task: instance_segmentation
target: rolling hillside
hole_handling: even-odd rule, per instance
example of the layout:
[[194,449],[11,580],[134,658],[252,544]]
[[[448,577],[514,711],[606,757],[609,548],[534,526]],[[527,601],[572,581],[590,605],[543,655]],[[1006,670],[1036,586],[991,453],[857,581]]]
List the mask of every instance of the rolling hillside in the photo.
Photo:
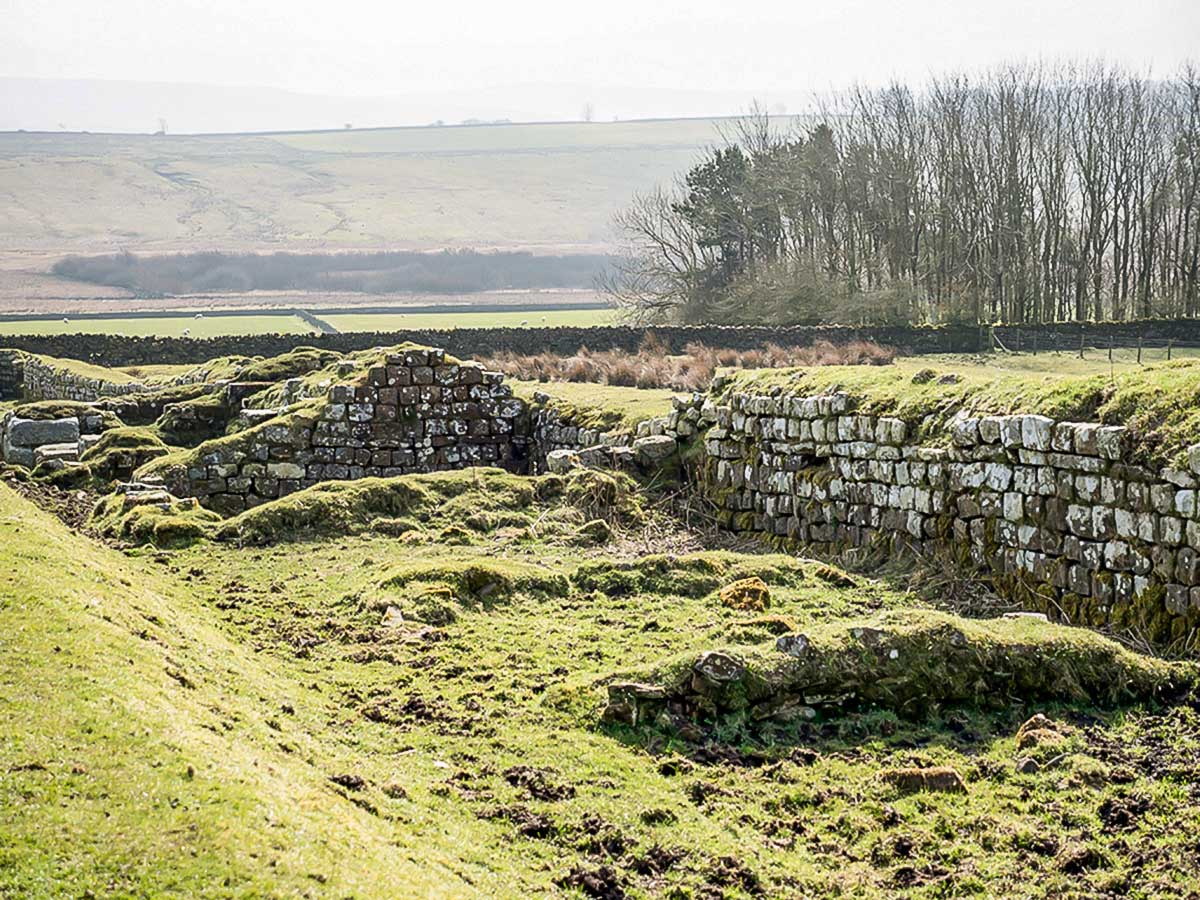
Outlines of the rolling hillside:
[[61,253],[136,250],[507,246],[532,248],[602,248],[611,242],[611,217],[636,191],[649,189],[685,168],[702,146],[717,139],[717,120],[695,119],[595,124],[572,123],[215,136],[177,136],[5,133],[0,139],[0,244],[33,257]]

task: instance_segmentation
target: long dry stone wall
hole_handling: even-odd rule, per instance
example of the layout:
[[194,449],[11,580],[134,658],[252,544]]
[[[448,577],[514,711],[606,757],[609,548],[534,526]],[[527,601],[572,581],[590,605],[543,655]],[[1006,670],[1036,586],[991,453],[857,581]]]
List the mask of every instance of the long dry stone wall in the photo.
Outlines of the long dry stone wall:
[[905,545],[927,553],[949,548],[966,562],[994,574],[997,583],[1077,622],[1137,624],[1158,641],[1181,636],[1200,619],[1200,503],[1197,498],[1200,448],[1191,454],[1190,470],[1152,470],[1130,462],[1125,428],[1057,421],[1036,414],[954,419],[945,447],[917,443],[900,419],[857,414],[849,395],[811,396],[736,394],[706,406],[705,453],[722,524],[735,530],[764,533],[830,549]]
[[379,364],[366,367],[329,387],[327,396],[314,398],[247,430],[203,444],[181,461],[168,457],[150,464],[146,472],[161,479],[174,496],[199,498],[205,506],[231,514],[321,482],[488,465],[523,471],[527,465],[530,424],[526,404],[514,396],[500,373],[485,371],[479,364],[448,361],[440,349],[416,349],[380,357]]
[[[650,332],[672,352],[681,352],[691,341],[734,350],[759,349],[769,343],[785,346],[807,346],[822,340],[838,343],[862,339],[893,347],[906,355],[949,352],[964,353],[985,352],[991,349],[989,328],[970,325],[853,327],[845,326],[633,326],[422,329],[388,332],[355,332],[317,335],[297,334],[234,335],[205,339],[82,334],[68,335],[10,335],[2,338],[5,347],[48,356],[78,359],[111,367],[163,363],[201,363],[224,355],[275,356],[305,344],[344,353],[408,342],[439,347],[464,358],[500,351],[571,354],[586,346],[592,350],[635,350]],[[1076,349],[1082,340],[1089,346],[1106,347],[1111,339],[1124,344],[1140,337],[1154,341],[1200,342],[1200,319],[1158,319],[1110,323],[1050,323],[1034,326],[997,326],[994,333],[1006,346],[1026,348],[1036,330],[1040,349]]]
[[786,346],[807,346],[822,340],[838,343],[868,339],[908,353],[975,352],[988,346],[988,332],[975,326],[856,327],[842,326],[696,326],[641,326],[462,328],[443,330],[424,329],[388,332],[355,332],[313,335],[301,334],[230,335],[208,339],[122,336],[95,334],[59,335],[13,335],[2,338],[5,346],[54,357],[68,357],[112,367],[162,363],[200,363],[225,355],[276,356],[305,345],[345,353],[408,342],[439,347],[464,359],[507,350],[522,354],[550,353],[571,354],[582,349],[635,351],[651,332],[670,352],[680,352],[691,342],[738,350],[760,349],[770,343]]

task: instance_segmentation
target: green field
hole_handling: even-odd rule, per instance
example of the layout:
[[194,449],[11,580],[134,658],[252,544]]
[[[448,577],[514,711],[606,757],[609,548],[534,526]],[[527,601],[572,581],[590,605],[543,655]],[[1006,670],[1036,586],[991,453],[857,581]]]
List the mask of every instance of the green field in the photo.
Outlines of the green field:
[[643,122],[403,129],[302,134],[212,137],[62,134],[0,134],[0,246],[29,250],[111,252],[115,242],[128,249],[349,248],[456,245],[537,247],[602,246],[612,241],[611,216],[635,194],[670,179],[694,160],[700,148],[718,139],[714,120],[668,120]]
[[615,324],[618,314],[616,310],[600,309],[581,309],[577,310],[551,310],[543,312],[538,310],[486,312],[346,314],[330,315],[315,314],[341,332],[366,331],[395,331],[409,329],[437,329],[460,328],[585,326]]
[[302,319],[293,315],[229,316],[206,316],[199,319],[188,317],[102,318],[7,321],[0,321],[0,335],[32,334],[41,335],[82,333],[133,336],[152,336],[179,337],[186,329],[193,338],[207,338],[228,335],[278,333],[297,334],[314,333],[315,329]]

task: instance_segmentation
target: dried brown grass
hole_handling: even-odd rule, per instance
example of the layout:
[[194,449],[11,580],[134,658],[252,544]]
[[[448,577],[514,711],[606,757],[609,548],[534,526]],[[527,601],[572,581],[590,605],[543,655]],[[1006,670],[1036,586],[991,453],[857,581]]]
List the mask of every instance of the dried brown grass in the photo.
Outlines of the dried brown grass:
[[486,366],[515,378],[539,382],[564,381],[689,391],[705,390],[720,367],[765,368],[838,365],[889,365],[895,360],[895,350],[867,341],[856,341],[840,344],[822,341],[803,347],[785,347],[771,343],[760,349],[745,351],[710,347],[696,342],[687,344],[682,354],[670,354],[667,347],[649,334],[635,353],[617,350],[593,352],[584,347],[575,355],[499,353],[481,360]]

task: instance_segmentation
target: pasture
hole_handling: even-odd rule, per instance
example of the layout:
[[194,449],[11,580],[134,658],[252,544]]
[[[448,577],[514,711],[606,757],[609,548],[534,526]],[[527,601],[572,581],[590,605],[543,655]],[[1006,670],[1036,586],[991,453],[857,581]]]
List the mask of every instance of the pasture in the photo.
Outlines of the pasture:
[[473,311],[428,313],[371,313],[326,315],[316,312],[320,318],[341,332],[368,331],[394,331],[410,329],[480,328],[501,327],[535,327],[588,326],[617,324],[619,312],[614,309],[559,309],[555,310]]
[[143,337],[147,336],[180,337],[186,329],[191,337],[206,338],[242,334],[286,333],[293,334],[315,333],[316,329],[296,315],[264,315],[250,316],[215,316],[205,315],[201,318],[185,317],[88,318],[32,319],[0,321],[0,336],[20,334],[106,334]]

